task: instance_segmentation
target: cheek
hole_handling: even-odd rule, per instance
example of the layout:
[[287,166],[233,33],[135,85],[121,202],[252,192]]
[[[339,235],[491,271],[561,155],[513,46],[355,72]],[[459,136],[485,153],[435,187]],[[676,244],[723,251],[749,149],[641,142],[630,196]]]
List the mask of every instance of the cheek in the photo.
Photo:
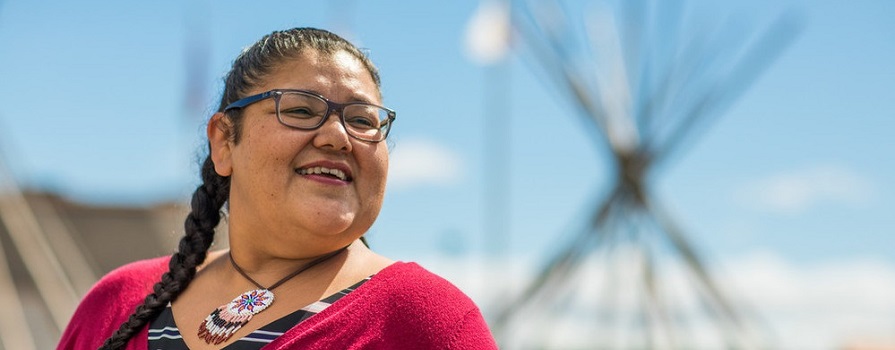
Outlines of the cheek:
[[384,148],[375,153],[375,164],[377,170],[377,174],[381,181],[381,187],[384,188],[387,179],[389,160],[387,149]]
[[289,181],[291,174],[290,170],[292,157],[290,153],[294,153],[294,149],[289,147],[285,142],[267,142],[276,138],[272,137],[265,139],[243,139],[241,145],[238,169],[246,179],[251,179],[251,183],[244,184],[268,194],[279,186],[283,186],[285,181]]
[[366,155],[364,164],[362,164],[366,180],[363,186],[367,192],[368,200],[377,202],[381,201],[384,194],[386,184],[388,169],[388,155],[387,151],[377,150],[371,152]]
[[261,169],[280,167],[290,163],[297,152],[308,143],[308,136],[290,129],[282,129],[275,126],[271,127],[265,125],[261,125],[251,130],[252,135],[252,139],[246,138],[242,140],[245,145],[245,157],[254,165]]
[[384,147],[384,148],[379,151],[378,154],[379,163],[381,164],[382,170],[383,175],[387,175],[388,171],[389,161],[389,154],[388,149]]

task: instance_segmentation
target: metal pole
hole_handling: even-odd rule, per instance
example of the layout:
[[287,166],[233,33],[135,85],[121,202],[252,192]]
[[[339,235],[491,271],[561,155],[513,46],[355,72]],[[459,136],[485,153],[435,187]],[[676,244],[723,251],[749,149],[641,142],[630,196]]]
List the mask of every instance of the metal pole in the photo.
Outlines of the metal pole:
[[510,221],[509,216],[510,190],[511,181],[509,168],[511,163],[510,154],[511,141],[510,136],[511,118],[509,98],[510,94],[509,77],[509,66],[505,63],[501,62],[486,68],[486,111],[484,131],[485,145],[485,211],[485,232],[487,252],[496,258],[502,258],[509,243]]

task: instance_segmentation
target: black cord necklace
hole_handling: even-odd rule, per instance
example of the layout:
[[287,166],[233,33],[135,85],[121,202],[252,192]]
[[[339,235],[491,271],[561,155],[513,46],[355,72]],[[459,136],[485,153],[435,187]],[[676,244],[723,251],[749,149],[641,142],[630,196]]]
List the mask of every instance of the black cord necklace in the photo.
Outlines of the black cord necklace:
[[198,336],[203,339],[209,344],[219,344],[229,339],[234,333],[251,320],[252,316],[261,312],[273,303],[274,297],[272,290],[305,271],[329,259],[338,255],[347,249],[347,246],[336,251],[329,253],[310,262],[276,282],[269,287],[264,287],[246,274],[233,258],[232,254],[228,253],[229,260],[237,272],[258,288],[241,294],[230,302],[215,309],[199,326]]

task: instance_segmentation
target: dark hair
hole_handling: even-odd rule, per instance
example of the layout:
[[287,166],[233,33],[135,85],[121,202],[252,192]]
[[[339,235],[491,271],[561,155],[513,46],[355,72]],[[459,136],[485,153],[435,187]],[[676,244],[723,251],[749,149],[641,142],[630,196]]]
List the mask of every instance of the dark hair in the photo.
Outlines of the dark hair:
[[[153,290],[111,337],[107,339],[100,349],[122,349],[130,338],[155,317],[186,288],[195,276],[197,266],[203,263],[214,238],[215,229],[221,220],[221,209],[229,197],[230,178],[218,175],[209,154],[204,161],[200,170],[202,182],[192,195],[191,210],[184,223],[185,234],[179,243],[178,251],[172,255],[169,264],[169,271],[163,274],[160,281],[153,286]],[[262,82],[274,68],[286,60],[298,57],[306,48],[330,55],[343,51],[350,53],[361,61],[367,69],[378,87],[380,83],[377,69],[367,57],[355,46],[339,36],[327,31],[313,28],[295,28],[282,31],[277,31],[265,36],[242,52],[234,61],[231,69],[225,79],[225,86],[217,112],[222,112],[227,105],[245,96],[249,90]],[[235,142],[239,141],[242,122],[241,109],[228,111],[226,116],[230,122],[230,137]]]

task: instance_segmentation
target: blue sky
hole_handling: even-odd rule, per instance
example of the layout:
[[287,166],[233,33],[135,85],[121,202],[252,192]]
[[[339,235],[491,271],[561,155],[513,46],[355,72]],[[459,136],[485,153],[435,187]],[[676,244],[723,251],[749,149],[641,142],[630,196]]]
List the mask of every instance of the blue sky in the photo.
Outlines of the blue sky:
[[[400,120],[394,134],[395,155],[420,147],[446,157],[439,174],[412,173],[395,181],[374,234],[398,253],[406,249],[432,251],[447,238],[455,249],[485,250],[483,214],[486,136],[484,129],[486,69],[469,60],[463,45],[464,30],[478,3],[471,1],[431,4],[341,1],[324,4],[272,2],[251,6],[235,2],[80,3],[5,1],[0,11],[0,89],[2,145],[20,183],[52,189],[81,200],[111,203],[147,203],[185,198],[194,183],[195,160],[201,148],[202,123],[218,96],[220,78],[239,49],[271,30],[294,26],[320,26],[344,33],[368,49],[383,73],[385,103],[399,111]],[[723,254],[766,247],[802,261],[868,255],[893,261],[895,244],[892,191],[895,112],[895,24],[886,19],[895,13],[895,5],[885,1],[786,3],[732,1],[711,7],[695,2],[699,11],[715,11],[757,23],[786,9],[795,9],[802,21],[802,33],[773,66],[702,135],[655,177],[656,192],[701,245]],[[549,245],[607,185],[611,166],[582,130],[573,107],[516,53],[509,58],[511,93],[509,199],[513,233],[510,252]],[[187,31],[208,41],[207,67],[204,73],[205,111],[197,113],[184,109]],[[788,180],[806,186],[784,205],[767,190]]]
[[[76,2],[4,0],[0,6],[0,149],[21,184],[58,191],[75,199],[99,203],[152,203],[164,200],[185,201],[196,180],[196,159],[202,148],[203,124],[219,95],[221,77],[239,50],[272,30],[298,26],[321,26],[346,35],[368,50],[382,72],[385,104],[399,112],[393,135],[392,174],[385,206],[370,235],[376,248],[396,258],[408,259],[494,252],[485,229],[484,179],[491,169],[485,165],[486,68],[472,62],[464,52],[464,32],[478,2],[337,1],[327,2],[268,1],[252,3],[229,1]],[[742,23],[761,22],[768,16],[794,8],[802,22],[801,34],[753,86],[653,180],[656,195],[714,262],[755,254],[770,254],[798,267],[866,260],[895,266],[895,161],[895,12],[895,1],[775,1],[693,2],[708,15],[717,10]],[[504,125],[510,130],[508,186],[512,235],[498,252],[537,261],[567,237],[588,206],[608,188],[612,166],[583,131],[573,108],[527,63],[528,57],[513,53],[508,61],[511,108]],[[204,77],[204,112],[190,112],[184,107],[186,80],[185,49],[189,32],[209,42]]]
[[[396,155],[419,146],[446,157],[441,175],[409,175],[407,184],[394,183],[375,234],[389,244],[428,250],[446,235],[458,235],[467,241],[460,249],[482,249],[483,220],[485,83],[486,69],[470,61],[463,50],[463,34],[476,2],[425,5],[390,2],[335,2],[334,6],[277,2],[248,7],[234,2],[196,3],[165,2],[116,4],[6,1],[0,9],[0,77],[2,144],[20,183],[58,190],[82,201],[140,203],[183,198],[195,182],[195,165],[205,112],[190,116],[184,107],[186,35],[188,28],[204,28],[210,49],[205,79],[207,111],[212,108],[220,87],[219,79],[238,50],[270,30],[298,25],[321,26],[346,33],[369,50],[383,72],[386,103],[401,112],[394,139]],[[654,181],[659,197],[704,246],[723,252],[765,247],[805,260],[869,254],[892,261],[895,202],[890,183],[895,176],[891,158],[895,125],[895,24],[887,19],[895,12],[892,4],[884,1],[847,4],[828,1],[794,5],[804,21],[801,35],[768,72]],[[509,197],[514,249],[525,249],[526,244],[552,241],[584,212],[607,185],[610,166],[581,129],[572,107],[517,54],[509,58],[511,94]],[[787,7],[732,2],[719,11],[760,19]],[[760,193],[787,179],[806,186],[791,204]]]

